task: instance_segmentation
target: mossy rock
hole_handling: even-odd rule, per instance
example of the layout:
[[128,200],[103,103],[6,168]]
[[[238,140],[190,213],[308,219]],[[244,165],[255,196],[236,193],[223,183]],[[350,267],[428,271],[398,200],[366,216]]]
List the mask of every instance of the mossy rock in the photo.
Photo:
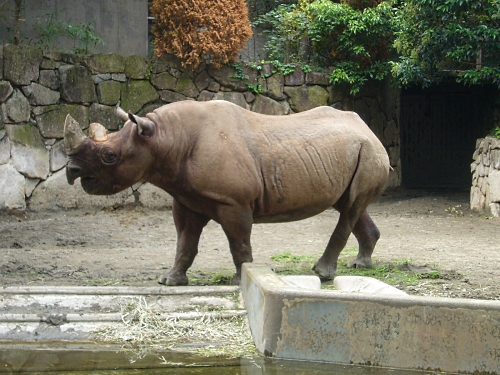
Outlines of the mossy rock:
[[125,72],[126,76],[132,79],[144,79],[147,75],[149,71],[150,65],[149,61],[145,58],[141,56],[137,55],[128,56],[125,63]]
[[86,62],[86,64],[92,72],[92,74],[113,73],[123,73],[125,70],[125,64],[126,60],[125,57],[119,55],[114,53],[110,53],[108,54],[97,54],[89,56]]
[[162,90],[172,90],[175,88],[177,80],[175,77],[170,74],[166,72],[163,72],[158,74],[154,74],[151,78],[151,82],[157,89]]
[[159,95],[152,85],[148,81],[140,80],[133,80],[122,84],[121,107],[126,111],[131,111],[136,114],[143,106],[154,101],[158,100]]
[[82,105],[60,104],[62,105],[55,105],[40,107],[36,107],[34,111],[37,124],[43,137],[48,138],[63,138],[64,132],[64,122],[68,113],[79,123],[82,128],[88,127],[89,123],[89,108]]
[[116,105],[120,99],[121,91],[121,83],[114,81],[103,81],[97,85],[97,89],[98,99],[101,104],[108,105]]
[[327,90],[320,86],[304,86],[290,87],[285,87],[284,91],[289,97],[289,102],[291,107],[294,112],[302,112],[316,107],[328,105],[327,104],[330,96]]
[[33,81],[37,81],[39,74],[39,68],[43,57],[42,50],[31,47],[27,45],[20,45],[16,46],[12,45],[6,45],[4,48],[4,78],[12,83],[16,85],[29,85]]
[[100,104],[94,103],[90,108],[90,121],[91,123],[95,122],[99,123],[109,130],[117,130],[124,122],[116,115],[116,108],[113,106],[108,106]]
[[1,103],[7,100],[7,99],[13,92],[14,91],[12,85],[7,81],[0,81],[0,103]]
[[187,97],[196,98],[196,97],[199,93],[199,91],[192,79],[190,78],[188,74],[184,73],[178,78],[177,82],[174,91],[175,91]]
[[11,144],[11,158],[13,166],[22,174],[29,178],[45,179],[49,172],[49,153],[44,144],[40,135],[39,131],[36,127],[26,123],[27,124],[10,125],[6,128]]
[[68,102],[73,103],[91,103],[96,101],[96,96],[94,83],[89,70],[85,66],[79,65],[66,65],[59,68],[61,84],[60,89],[62,98]]

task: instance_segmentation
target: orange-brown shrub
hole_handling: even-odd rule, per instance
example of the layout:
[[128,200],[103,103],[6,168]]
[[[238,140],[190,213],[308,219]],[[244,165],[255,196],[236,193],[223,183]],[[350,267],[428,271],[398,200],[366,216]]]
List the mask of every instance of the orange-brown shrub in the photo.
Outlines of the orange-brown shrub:
[[247,5],[245,0],[152,0],[150,4],[151,12],[155,19],[152,31],[154,35],[155,55],[160,56],[166,53],[175,55],[183,60],[183,65],[194,69],[203,62],[211,63],[218,67],[237,58],[238,54],[252,34],[252,30],[249,22]]

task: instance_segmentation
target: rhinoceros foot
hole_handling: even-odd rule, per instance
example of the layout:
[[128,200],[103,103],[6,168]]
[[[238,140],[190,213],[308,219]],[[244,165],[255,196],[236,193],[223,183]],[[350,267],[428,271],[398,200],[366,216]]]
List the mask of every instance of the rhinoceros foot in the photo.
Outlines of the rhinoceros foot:
[[188,285],[188,279],[186,275],[185,274],[168,272],[170,273],[168,273],[159,277],[158,282],[160,284],[168,286],[183,286]]
[[315,267],[312,268],[319,277],[324,280],[330,280],[334,278],[335,277],[336,269],[336,265],[332,264],[328,264],[320,260],[313,266]]
[[231,280],[230,283],[232,285],[240,285],[241,279],[241,275],[236,274]]
[[373,263],[370,257],[359,257],[354,260],[348,263],[347,267],[350,268],[373,268]]

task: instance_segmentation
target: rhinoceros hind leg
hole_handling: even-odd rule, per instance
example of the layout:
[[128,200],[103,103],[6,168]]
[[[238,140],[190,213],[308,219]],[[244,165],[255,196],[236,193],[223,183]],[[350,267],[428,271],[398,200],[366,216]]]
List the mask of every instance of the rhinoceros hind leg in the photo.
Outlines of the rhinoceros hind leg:
[[336,269],[336,263],[335,266],[326,264],[319,261],[313,266],[312,270],[314,270],[317,275],[323,280],[330,280],[334,278],[335,277]]
[[388,166],[378,158],[377,152],[371,144],[365,143],[361,146],[357,167],[349,186],[340,198],[333,206],[340,213],[339,220],[324,252],[315,267],[316,273],[321,277],[334,278],[337,266],[338,256],[346,244],[350,234],[354,233],[360,245],[358,257],[352,265],[371,266],[371,255],[379,236],[378,230],[368,214],[366,209],[373,199],[380,194],[386,182],[388,173]]
[[338,257],[342,249],[343,249],[352,230],[352,226],[349,225],[348,215],[341,213],[338,223],[323,254],[313,268],[317,275],[322,279],[333,279],[336,273]]
[[373,263],[371,259],[372,258],[361,258],[358,256],[357,258],[348,263],[347,267],[350,268],[373,268]]
[[380,236],[380,232],[367,212],[365,211],[360,216],[354,227],[353,232],[359,244],[359,251],[356,259],[350,262],[347,267],[352,268],[373,268],[373,264],[371,257],[375,246]]
[[338,257],[345,246],[350,235],[354,233],[360,244],[360,250],[358,255],[359,267],[364,263],[366,267],[371,264],[371,254],[379,235],[378,230],[366,211],[366,208],[370,202],[379,192],[371,189],[361,193],[356,191],[353,187],[356,183],[357,177],[355,177],[350,187],[333,207],[338,210],[340,214],[338,222],[332,234],[323,254],[316,264],[313,269],[320,278],[329,279],[334,279],[337,266]]

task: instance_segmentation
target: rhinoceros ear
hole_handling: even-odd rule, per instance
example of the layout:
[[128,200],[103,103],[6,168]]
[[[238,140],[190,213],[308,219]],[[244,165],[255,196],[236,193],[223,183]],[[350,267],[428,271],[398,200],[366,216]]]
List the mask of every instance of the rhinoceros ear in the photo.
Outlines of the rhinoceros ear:
[[144,118],[137,116],[136,116],[129,111],[128,114],[128,118],[137,125],[138,133],[143,136],[150,137],[154,135],[155,129],[155,124],[152,122]]
[[116,113],[119,118],[123,121],[127,121],[129,119],[127,114],[122,108],[117,105],[116,109]]

